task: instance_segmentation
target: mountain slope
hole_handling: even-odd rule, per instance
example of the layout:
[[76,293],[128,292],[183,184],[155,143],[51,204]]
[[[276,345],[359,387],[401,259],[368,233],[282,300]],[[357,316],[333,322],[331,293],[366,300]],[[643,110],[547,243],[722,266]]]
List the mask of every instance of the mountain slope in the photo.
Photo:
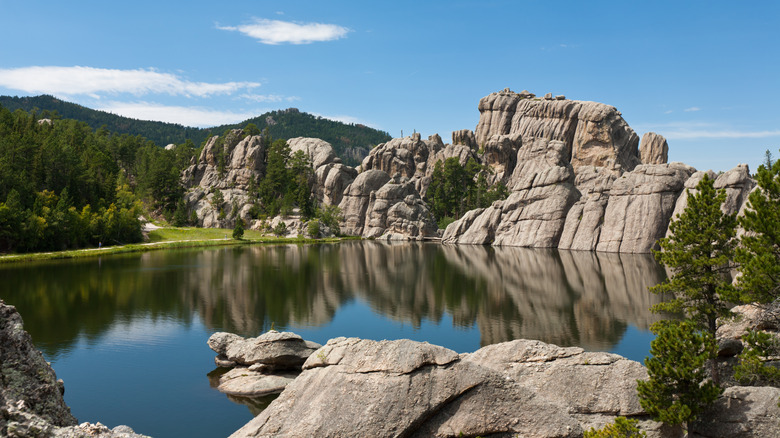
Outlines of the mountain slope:
[[138,120],[88,108],[80,105],[64,101],[49,95],[27,97],[0,96],[0,105],[12,111],[19,109],[29,112],[34,110],[43,118],[58,117],[83,121],[95,130],[103,126],[110,131],[123,134],[140,135],[162,147],[171,143],[180,144],[189,139],[197,146],[211,135],[218,135],[229,129],[245,127],[248,123],[253,123],[262,131],[267,127],[272,138],[314,137],[320,138],[332,144],[336,153],[346,164],[355,165],[359,163],[369,150],[378,144],[391,140],[390,134],[359,124],[347,124],[301,112],[293,108],[266,113],[240,123],[209,128],[194,128],[171,123]]

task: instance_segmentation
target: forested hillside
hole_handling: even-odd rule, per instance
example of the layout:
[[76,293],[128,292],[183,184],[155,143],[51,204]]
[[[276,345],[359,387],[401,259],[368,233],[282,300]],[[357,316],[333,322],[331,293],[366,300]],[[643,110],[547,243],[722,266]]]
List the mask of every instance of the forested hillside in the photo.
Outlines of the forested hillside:
[[0,105],[11,111],[18,109],[28,112],[36,111],[38,118],[61,118],[72,119],[84,122],[94,130],[104,126],[108,131],[124,134],[142,136],[159,146],[184,143],[188,139],[197,146],[202,144],[210,135],[221,135],[228,129],[245,127],[250,122],[262,131],[266,128],[271,136],[278,139],[287,139],[295,137],[315,137],[330,142],[336,153],[346,164],[357,165],[371,148],[392,138],[388,133],[358,124],[347,124],[301,112],[293,108],[266,113],[254,118],[232,125],[223,125],[210,128],[195,128],[169,123],[138,120],[88,108],[61,100],[48,95],[30,97],[20,97],[0,96]]
[[19,110],[12,112],[0,106],[0,252],[20,251],[56,250],[94,245],[135,242],[141,240],[141,225],[138,218],[142,211],[141,199],[145,201],[147,208],[159,211],[172,211],[183,191],[179,182],[181,169],[188,164],[195,151],[190,141],[172,150],[166,150],[139,136],[111,133],[104,129],[93,130],[86,123],[65,119],[50,121],[40,120],[34,115]]

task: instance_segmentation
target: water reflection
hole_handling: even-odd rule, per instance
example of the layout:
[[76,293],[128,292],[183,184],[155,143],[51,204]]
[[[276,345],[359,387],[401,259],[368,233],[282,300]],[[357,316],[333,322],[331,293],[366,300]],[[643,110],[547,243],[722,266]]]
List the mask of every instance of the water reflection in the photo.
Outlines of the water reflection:
[[651,256],[513,248],[424,244],[390,244],[366,241],[326,245],[261,246],[207,250],[165,251],[88,260],[61,261],[0,267],[0,298],[18,307],[35,342],[50,358],[69,350],[78,339],[96,339],[118,324],[142,318],[149,321],[172,320],[188,326],[197,315],[208,328],[254,336],[270,328],[272,321],[276,327],[327,326],[342,305],[353,300],[365,301],[379,315],[419,327],[423,321],[441,321],[445,314],[451,315],[454,326],[479,328],[482,345],[520,338],[532,338],[563,345],[580,345],[590,349],[608,350],[620,339],[629,324],[645,330],[656,317],[647,310],[659,298],[647,292],[647,288],[665,279],[665,273]]

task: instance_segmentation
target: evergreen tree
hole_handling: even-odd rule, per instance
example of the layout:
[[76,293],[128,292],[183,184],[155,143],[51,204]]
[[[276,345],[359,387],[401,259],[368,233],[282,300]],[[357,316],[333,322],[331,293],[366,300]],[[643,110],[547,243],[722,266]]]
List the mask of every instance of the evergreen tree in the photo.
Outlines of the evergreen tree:
[[[738,285],[744,301],[756,303],[768,308],[780,298],[780,161],[774,161],[770,167],[763,165],[759,167],[756,177],[758,188],[750,193],[744,215],[739,218],[739,224],[745,230],[736,253],[736,261],[739,267]],[[780,320],[780,315],[774,315],[776,319]]]
[[641,406],[658,421],[673,425],[688,425],[721,394],[722,389],[712,381],[707,379],[705,363],[717,353],[717,346],[713,336],[707,332],[698,331],[696,325],[690,321],[679,322],[662,321],[653,325],[653,330],[657,337],[651,343],[651,356],[645,359],[649,379],[637,381],[637,388]]
[[[688,193],[688,205],[684,212],[670,223],[671,236],[658,240],[662,251],[654,253],[658,261],[672,270],[672,276],[663,283],[649,289],[655,293],[671,293],[675,298],[653,306],[652,311],[683,312],[698,330],[702,330],[714,339],[716,334],[718,318],[730,316],[731,303],[738,302],[738,295],[731,282],[730,263],[734,255],[736,218],[734,214],[724,214],[720,209],[726,195],[724,190],[715,191],[712,180],[705,175],[696,188],[697,193]],[[711,364],[711,375],[716,384],[720,382],[714,359]]]
[[244,233],[244,226],[243,222],[240,218],[236,220],[236,224],[233,230],[232,235],[233,239],[238,240],[242,240]]

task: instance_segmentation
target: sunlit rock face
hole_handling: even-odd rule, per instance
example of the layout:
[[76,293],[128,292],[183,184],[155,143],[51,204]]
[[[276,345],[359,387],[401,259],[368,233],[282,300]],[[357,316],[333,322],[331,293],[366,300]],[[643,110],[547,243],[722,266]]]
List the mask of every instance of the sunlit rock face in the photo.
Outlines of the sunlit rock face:
[[486,144],[492,135],[521,134],[524,142],[533,138],[562,141],[576,171],[579,166],[588,165],[604,167],[618,174],[631,170],[641,162],[638,150],[639,138],[614,107],[600,103],[551,98],[537,98],[529,92],[516,93],[507,89],[483,97],[479,103],[480,119],[475,132],[476,141],[480,146]]
[[512,192],[506,200],[498,202],[476,214],[469,214],[449,225],[443,236],[443,243],[462,243],[493,244],[499,246],[556,247],[562,234],[567,212],[581,195],[574,185],[574,172],[568,161],[568,153],[563,142],[536,138],[522,146],[517,153],[516,166],[506,185]]

